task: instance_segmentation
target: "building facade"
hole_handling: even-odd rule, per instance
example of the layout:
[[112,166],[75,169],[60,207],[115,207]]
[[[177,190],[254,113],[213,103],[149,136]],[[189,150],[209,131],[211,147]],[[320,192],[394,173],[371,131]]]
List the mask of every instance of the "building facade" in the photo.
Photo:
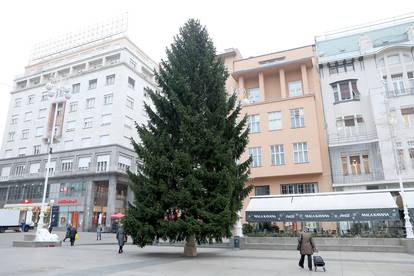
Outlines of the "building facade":
[[403,17],[316,37],[316,46],[325,116],[327,125],[330,158],[332,171],[333,187],[336,191],[376,189],[389,189],[399,187],[398,178],[399,170],[406,187],[412,187],[414,179],[414,130],[412,122],[414,117],[414,61],[413,57],[414,35],[414,17]]
[[[11,93],[8,117],[0,157],[0,207],[17,208],[29,208],[38,213],[42,199],[49,141],[51,136],[54,112],[57,107],[55,136],[49,171],[49,183],[47,193],[47,202],[53,201],[54,210],[58,213],[58,227],[64,227],[69,222],[83,230],[93,230],[100,221],[109,228],[112,214],[124,211],[132,195],[128,187],[127,170],[135,171],[136,154],[133,150],[130,139],[138,139],[134,122],[141,124],[147,120],[143,107],[144,101],[149,101],[144,88],[155,88],[153,72],[157,65],[143,52],[125,36],[121,34],[100,39],[46,55],[31,61],[22,75],[15,77],[15,88]],[[52,99],[48,95],[46,84],[51,81],[70,88],[70,99],[59,95]]]
[[[229,49],[220,55],[231,75],[226,84],[228,92],[236,91],[242,104],[242,116],[246,115],[249,132],[249,143],[245,152],[242,157],[243,161],[252,156],[251,170],[249,182],[255,187],[250,195],[265,195],[307,193],[326,192],[331,191],[331,181],[327,142],[324,126],[324,119],[317,67],[315,60],[313,45],[245,59],[241,58],[240,53],[235,49]],[[248,204],[249,198],[244,203],[244,209]],[[243,209],[242,218],[246,216]]]

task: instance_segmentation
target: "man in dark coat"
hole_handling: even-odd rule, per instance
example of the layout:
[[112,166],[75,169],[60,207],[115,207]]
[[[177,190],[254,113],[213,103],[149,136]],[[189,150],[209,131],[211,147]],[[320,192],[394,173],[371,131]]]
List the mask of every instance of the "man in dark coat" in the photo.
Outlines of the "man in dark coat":
[[309,256],[308,257],[308,267],[311,272],[312,270],[312,254],[314,253],[315,249],[315,245],[312,238],[311,234],[309,232],[309,228],[304,226],[304,230],[300,237],[299,236],[298,242],[300,246],[300,251],[301,257],[299,262],[299,266],[304,269],[304,263],[305,255]]
[[76,238],[77,231],[75,227],[76,226],[72,226],[70,233],[70,238],[71,246],[73,246]]
[[69,224],[67,224],[66,232],[65,235],[65,239],[64,237],[63,242],[67,241],[66,240],[66,239],[70,239],[71,225]]
[[116,237],[118,241],[119,249],[118,253],[123,253],[123,247],[126,241],[126,237],[127,237],[122,227],[120,226],[118,229],[117,234],[116,232]]

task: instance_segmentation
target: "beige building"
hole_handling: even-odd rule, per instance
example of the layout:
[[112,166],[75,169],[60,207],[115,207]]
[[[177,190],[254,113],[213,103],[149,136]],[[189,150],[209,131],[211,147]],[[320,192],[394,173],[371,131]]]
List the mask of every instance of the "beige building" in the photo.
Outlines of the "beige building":
[[[226,84],[228,91],[236,91],[242,104],[242,113],[248,116],[247,124],[250,132],[248,145],[242,159],[252,156],[251,171],[249,182],[254,185],[251,195],[268,195],[325,192],[332,191],[327,141],[317,67],[314,56],[314,46],[306,46],[284,51],[243,59],[237,49],[228,49],[221,55],[230,74]],[[246,218],[243,209],[242,216],[242,222]],[[249,198],[244,205],[246,209]]]

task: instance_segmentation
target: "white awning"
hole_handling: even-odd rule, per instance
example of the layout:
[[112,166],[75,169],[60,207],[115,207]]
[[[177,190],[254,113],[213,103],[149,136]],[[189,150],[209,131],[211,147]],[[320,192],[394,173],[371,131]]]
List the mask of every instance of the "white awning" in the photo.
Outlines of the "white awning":
[[119,156],[118,163],[120,163],[130,167],[131,165],[131,158],[128,158],[123,156]]
[[378,193],[318,193],[318,194],[271,196],[252,197],[246,209],[246,215],[247,221],[323,221],[380,220],[393,220],[398,218],[398,208],[390,192],[382,192]]
[[100,155],[98,156],[97,157],[97,162],[105,162],[109,163],[110,157],[110,155]]

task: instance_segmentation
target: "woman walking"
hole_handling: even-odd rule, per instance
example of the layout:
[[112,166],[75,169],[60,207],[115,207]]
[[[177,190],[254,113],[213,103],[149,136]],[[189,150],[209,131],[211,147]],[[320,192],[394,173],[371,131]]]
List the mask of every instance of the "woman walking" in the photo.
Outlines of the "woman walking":
[[304,269],[304,263],[305,255],[307,255],[308,261],[308,267],[311,272],[312,270],[312,254],[314,253],[315,249],[315,245],[312,238],[311,234],[309,233],[309,229],[308,227],[304,227],[303,233],[301,235],[298,240],[298,250],[300,250],[301,257],[299,262],[299,266]]
[[127,241],[127,237],[122,227],[120,226],[118,229],[116,236],[116,237],[118,241],[119,248],[118,253],[123,253],[123,247],[126,241]]

